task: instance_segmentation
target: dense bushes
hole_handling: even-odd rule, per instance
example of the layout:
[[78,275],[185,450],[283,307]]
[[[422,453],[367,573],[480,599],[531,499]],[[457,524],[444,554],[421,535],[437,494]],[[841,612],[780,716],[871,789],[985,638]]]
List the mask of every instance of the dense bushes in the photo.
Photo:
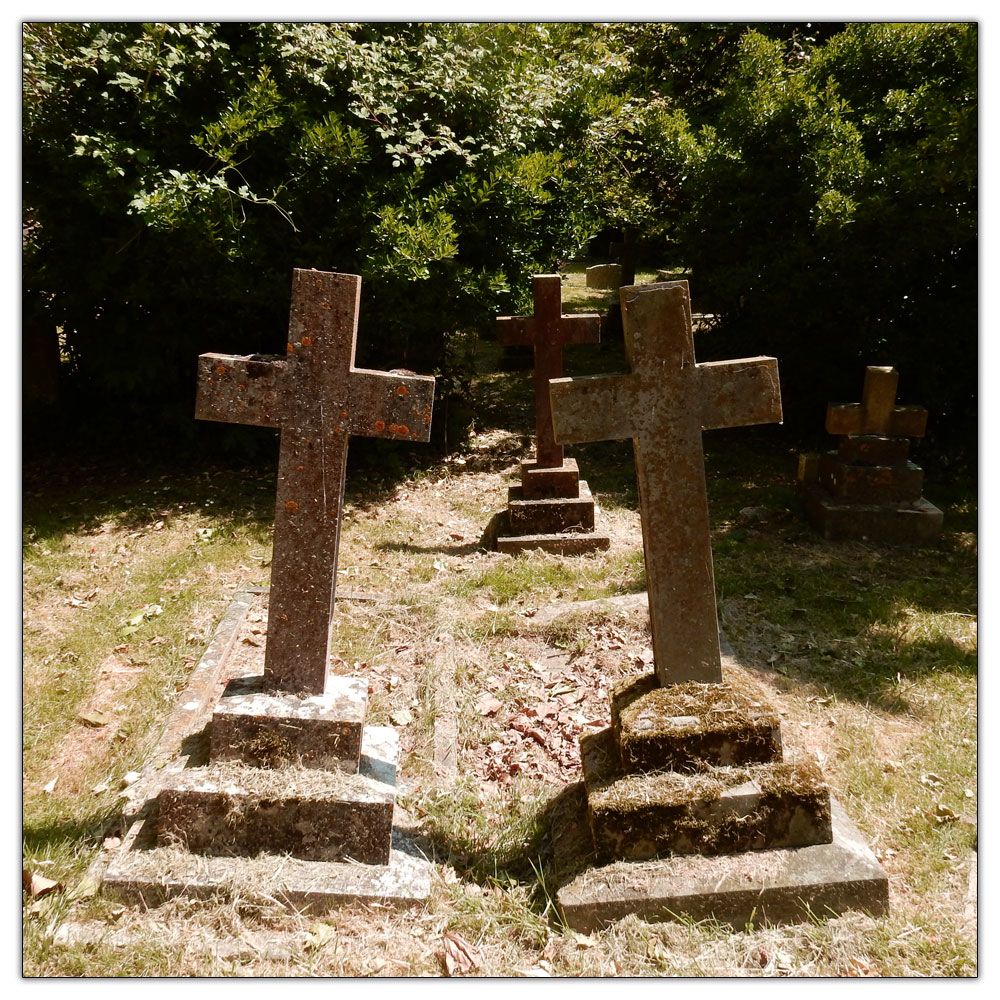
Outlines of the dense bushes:
[[[487,24],[226,24],[26,25],[24,46],[25,402],[76,427],[115,418],[114,436],[199,433],[191,415],[195,357],[203,350],[277,350],[284,335],[291,267],[315,267],[362,274],[361,361],[440,373],[443,389],[462,389],[461,334],[490,330],[494,314],[527,305],[530,274],[572,254],[605,224],[637,227],[658,263],[692,267],[695,293],[720,317],[719,334],[703,341],[700,357],[771,353],[780,358],[787,420],[796,433],[821,436],[825,402],[857,398],[865,364],[890,362],[902,371],[901,397],[929,406],[931,444],[949,455],[975,455],[977,344],[977,28],[970,24]],[[49,372],[66,374],[57,409]],[[64,364],[54,364],[56,330],[61,330]]]

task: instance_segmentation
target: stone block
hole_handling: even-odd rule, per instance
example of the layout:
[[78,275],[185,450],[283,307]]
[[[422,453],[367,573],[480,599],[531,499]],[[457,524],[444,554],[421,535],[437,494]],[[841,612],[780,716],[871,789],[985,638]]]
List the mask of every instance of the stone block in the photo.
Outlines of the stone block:
[[557,901],[566,924],[580,933],[592,933],[632,913],[645,921],[714,919],[743,929],[749,921],[770,924],[808,922],[858,909],[877,917],[889,912],[888,876],[836,799],[831,797],[832,836],[829,843],[708,858],[687,855],[642,862],[619,862],[583,871],[557,890]]
[[595,525],[594,514],[594,501],[586,481],[579,480],[579,497],[524,500],[521,486],[510,487],[508,508],[510,529],[514,534],[550,534],[571,531],[593,531]]
[[818,484],[833,498],[846,502],[874,504],[896,504],[915,501],[921,497],[923,482],[923,470],[911,462],[893,466],[857,465],[846,464],[837,453],[829,452],[820,456]]
[[806,513],[811,523],[829,540],[852,540],[892,544],[916,544],[932,542],[940,536],[943,523],[943,512],[924,498],[897,507],[869,504],[847,503],[831,498],[817,489],[804,491],[803,500]]
[[524,535],[512,536],[498,536],[496,540],[496,550],[501,553],[516,554],[534,550],[538,550],[558,555],[577,555],[610,549],[610,535],[594,532],[566,532],[564,533]]
[[654,673],[623,683],[612,692],[611,720],[619,749],[622,770],[626,773],[671,769],[688,771],[701,765],[732,766],[780,760],[782,752],[780,720],[761,689],[746,673],[725,665],[721,684],[706,684],[693,681],[661,687]]
[[899,465],[907,461],[909,452],[910,442],[908,438],[869,434],[843,436],[839,442],[838,454],[843,461],[850,464],[881,466],[892,466]]
[[553,467],[540,467],[537,462],[522,462],[521,467],[521,497],[525,500],[560,498],[579,498],[579,469],[575,459],[565,458],[561,466]]
[[800,453],[798,458],[797,477],[798,484],[806,484],[814,482],[818,478],[819,472],[819,454],[814,452]]
[[622,265],[615,263],[595,265],[586,268],[586,287],[600,289],[616,289],[622,286]]
[[619,859],[641,861],[673,854],[711,855],[828,843],[832,838],[829,790],[817,765],[808,762],[790,763],[779,761],[742,767],[705,767],[693,774],[667,771],[613,777],[613,730],[609,729],[581,740],[581,746],[591,828],[599,864]]
[[329,675],[325,692],[316,696],[264,690],[262,676],[254,675],[231,679],[216,706],[210,730],[211,762],[237,760],[254,767],[276,767],[292,764],[308,768],[338,769],[350,773],[358,770],[367,704],[367,682],[360,678]]
[[227,761],[177,772],[166,780],[158,798],[157,845],[178,844],[192,853],[227,856],[255,856],[261,853],[287,854],[303,860],[336,862],[349,861],[380,865],[389,863],[395,790],[395,774],[399,737],[391,727],[367,727],[361,767],[356,774],[296,767],[261,769]]

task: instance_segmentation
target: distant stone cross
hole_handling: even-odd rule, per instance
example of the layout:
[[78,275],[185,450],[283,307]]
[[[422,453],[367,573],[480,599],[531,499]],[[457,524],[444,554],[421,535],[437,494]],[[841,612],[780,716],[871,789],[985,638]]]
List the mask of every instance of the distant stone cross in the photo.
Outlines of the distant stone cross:
[[891,367],[868,366],[866,370],[861,403],[847,404],[831,404],[828,408],[826,426],[828,432],[835,435],[877,435],[897,437],[922,437],[926,431],[927,410],[919,406],[900,406],[895,403],[899,376],[897,371]]
[[623,235],[623,240],[619,242],[611,242],[609,246],[609,254],[621,264],[622,270],[622,285],[632,285],[635,281],[635,271],[638,258],[639,247],[635,240],[635,232],[630,228],[626,228]]
[[200,355],[196,416],[200,418],[281,428],[264,684],[271,689],[322,694],[326,682],[335,591],[348,438],[352,435],[419,441],[429,441],[434,385],[434,378],[354,368],[361,280],[359,276],[295,269],[286,357],[269,359],[213,354]]
[[600,340],[600,317],[596,313],[563,315],[562,310],[562,281],[558,274],[533,276],[534,315],[527,317],[497,317],[498,342],[503,345],[531,345],[534,349],[534,372],[537,454],[536,467],[541,468],[560,468],[564,462],[564,450],[553,437],[549,387],[549,381],[562,375],[563,345],[596,342]]
[[556,440],[570,444],[632,437],[634,444],[655,667],[661,685],[690,681],[720,682],[721,663],[702,442],[702,430],[781,421],[781,407],[776,359],[764,357],[700,364],[695,362],[688,285],[682,281],[621,288],[620,292],[626,352],[632,374],[557,379],[550,383]]

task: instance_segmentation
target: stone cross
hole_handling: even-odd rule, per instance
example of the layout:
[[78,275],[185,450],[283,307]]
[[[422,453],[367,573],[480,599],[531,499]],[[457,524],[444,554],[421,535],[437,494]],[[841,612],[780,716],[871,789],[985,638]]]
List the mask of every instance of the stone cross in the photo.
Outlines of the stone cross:
[[655,668],[662,686],[687,681],[720,682],[721,663],[702,442],[702,430],[781,421],[777,361],[766,357],[700,364],[695,362],[688,284],[684,281],[626,287],[620,290],[626,351],[631,374],[555,379],[550,385],[556,441],[573,443],[632,438],[634,443]]
[[336,580],[348,438],[352,435],[419,441],[429,441],[434,385],[434,378],[354,368],[361,280],[359,276],[298,269],[294,270],[288,341],[285,357],[272,359],[214,354],[200,355],[196,414],[197,418],[280,428],[279,464],[264,676],[265,687],[289,692],[323,693],[326,683]]
[[832,404],[828,407],[826,426],[828,432],[835,435],[880,435],[894,437],[922,437],[926,431],[927,411],[921,406],[897,406],[895,402],[899,375],[893,367],[868,366],[866,370],[861,403],[847,404]]
[[562,282],[559,274],[533,275],[534,315],[527,317],[497,317],[497,341],[503,345],[531,345],[534,349],[534,372],[537,454],[536,468],[557,468],[564,464],[564,449],[553,437],[549,389],[549,381],[562,375],[563,345],[598,342],[600,338],[600,316],[595,313],[563,315],[562,310]]

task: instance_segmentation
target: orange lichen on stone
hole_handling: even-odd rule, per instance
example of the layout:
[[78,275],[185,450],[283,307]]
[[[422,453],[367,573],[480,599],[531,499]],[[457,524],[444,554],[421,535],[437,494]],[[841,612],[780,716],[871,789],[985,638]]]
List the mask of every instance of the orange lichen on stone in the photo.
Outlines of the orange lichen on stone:
[[293,342],[287,342],[286,353],[293,354],[295,349]]
[[379,420],[374,423],[375,430],[378,432],[381,432],[385,430],[386,425],[384,421]]
[[290,500],[285,503],[285,509],[293,514],[297,512],[299,508],[297,502]]
[[301,341],[301,345],[306,347],[311,346],[312,342],[312,338],[308,336],[304,336]]
[[389,425],[389,432],[401,436],[405,436],[409,434],[409,429],[406,425],[398,424]]
[[217,374],[222,375],[226,374],[227,370],[225,366],[220,364],[216,369]]
[[409,389],[405,385],[401,385],[396,388],[396,393],[401,396],[409,395]]

